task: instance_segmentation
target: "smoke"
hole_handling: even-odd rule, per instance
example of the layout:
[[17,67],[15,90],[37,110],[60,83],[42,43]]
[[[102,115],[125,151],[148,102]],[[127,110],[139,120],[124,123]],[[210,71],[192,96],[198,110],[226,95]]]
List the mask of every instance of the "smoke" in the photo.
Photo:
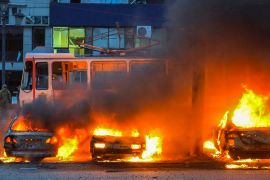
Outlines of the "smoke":
[[137,128],[145,132],[156,128],[163,136],[164,144],[163,154],[165,158],[179,159],[191,155],[195,155],[201,152],[202,142],[211,132],[211,128],[215,127],[225,111],[238,101],[242,90],[240,85],[245,84],[260,91],[270,88],[268,84],[269,76],[269,70],[270,26],[268,20],[270,16],[270,2],[266,1],[238,0],[223,0],[219,1],[213,0],[180,0],[167,2],[168,10],[168,21],[164,26],[168,27],[167,42],[162,47],[163,56],[169,61],[169,74],[166,76],[149,73],[120,81],[106,91],[97,89],[87,90],[68,90],[52,102],[40,98],[22,108],[23,115],[29,118],[32,122],[54,131],[67,124],[71,129],[78,128],[85,128],[93,123],[93,128],[101,122],[96,118],[96,114],[101,114],[110,118],[108,125],[116,124],[120,127]]
[[[241,86],[245,84],[256,91],[263,91],[268,93],[270,87],[266,83],[269,79],[270,75],[267,69],[269,69],[270,27],[270,23],[266,21],[270,16],[270,2],[265,0],[258,1],[246,0],[220,0],[222,1],[208,0],[203,1],[197,0],[180,0],[178,1],[168,1],[168,17],[169,21],[166,25],[169,29],[168,45],[165,51],[170,59],[181,66],[192,67],[191,72],[187,73],[176,67],[177,76],[192,76],[192,81],[176,81],[176,89],[180,87],[184,84],[188,84],[187,88],[192,89],[190,94],[192,101],[191,108],[192,112],[190,117],[178,119],[178,124],[177,128],[171,128],[172,135],[172,139],[177,136],[177,132],[181,131],[181,138],[175,141],[184,149],[178,150],[178,154],[196,154],[201,151],[202,143],[211,133],[224,113],[236,103],[241,95],[242,90]],[[179,93],[177,97],[183,97],[187,95]],[[180,114],[185,111],[178,109]]]
[[21,113],[31,121],[33,125],[55,131],[66,124],[71,128],[82,128],[87,127],[90,123],[94,124],[96,120],[93,116],[96,114],[102,114],[108,117],[113,117],[113,119],[119,123],[126,123],[142,109],[149,107],[161,100],[167,98],[170,93],[170,87],[168,81],[165,76],[165,71],[163,70],[160,75],[142,75],[127,79],[123,79],[112,86],[105,89],[85,90],[78,87],[67,88],[62,91],[60,96],[51,101],[43,97],[34,100],[33,103],[24,105]]

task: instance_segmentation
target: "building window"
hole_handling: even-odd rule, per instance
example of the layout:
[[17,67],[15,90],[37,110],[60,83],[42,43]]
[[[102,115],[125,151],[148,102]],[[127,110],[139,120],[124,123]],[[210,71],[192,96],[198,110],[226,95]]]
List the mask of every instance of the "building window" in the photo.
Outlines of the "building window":
[[54,27],[53,30],[53,47],[56,48],[68,48],[69,43],[68,38],[68,28],[66,27]]
[[109,48],[114,49],[124,48],[124,29],[122,28],[118,29],[114,28],[109,28]]
[[80,56],[84,55],[84,49],[81,48],[76,44],[80,43],[84,43],[85,35],[85,29],[83,28],[69,28],[69,49],[72,54],[76,55],[80,55]]
[[128,2],[128,0],[81,0],[81,3],[102,3],[117,4],[127,4]]
[[[6,60],[9,61],[21,61],[22,59],[23,45],[23,28],[19,27],[6,27]],[[2,61],[2,51],[0,51],[0,57]],[[2,37],[1,32],[0,35],[0,42],[2,41]],[[2,43],[0,43],[0,48],[1,50],[2,48]],[[2,31],[1,27],[0,29],[0,32]]]
[[33,49],[38,46],[45,46],[45,28],[43,27],[33,27],[32,32],[32,49]]
[[84,55],[85,50],[77,45],[78,42],[83,43],[84,43],[85,35],[85,28],[77,28],[59,27],[54,27],[53,30],[53,47],[56,49],[62,49],[69,50],[69,52],[75,55],[80,56]]
[[[94,28],[93,31],[93,45],[97,47],[106,48],[108,48],[108,28]],[[93,54],[95,55],[99,55],[100,53],[101,52],[94,51]]]
[[80,0],[70,0],[70,3],[80,3],[82,1]]
[[135,29],[133,28],[125,28],[125,36],[124,34],[125,42],[124,40],[125,44],[125,48],[127,49],[132,48],[134,48],[134,43],[135,33]]

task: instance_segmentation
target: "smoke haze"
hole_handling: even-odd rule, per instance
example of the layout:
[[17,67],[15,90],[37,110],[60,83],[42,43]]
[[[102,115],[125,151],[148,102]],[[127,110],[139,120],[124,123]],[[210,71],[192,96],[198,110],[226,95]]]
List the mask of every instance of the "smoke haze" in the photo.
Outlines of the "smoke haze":
[[137,128],[144,132],[155,129],[162,134],[164,142],[164,157],[170,159],[179,159],[200,153],[203,140],[210,134],[211,128],[215,126],[225,111],[233,106],[241,95],[241,85],[246,84],[257,91],[264,92],[269,92],[269,74],[270,24],[268,20],[270,16],[270,1],[232,0],[217,1],[213,0],[180,0],[167,3],[168,9],[168,21],[165,25],[168,29],[168,41],[163,50],[163,56],[169,61],[169,73],[167,77],[146,74],[141,77],[121,81],[111,92],[87,91],[68,91],[53,103],[48,103],[44,100],[38,99],[31,104],[27,105],[23,108],[23,114],[31,120],[51,130],[56,130],[67,123],[71,128],[83,128],[92,124],[96,125],[100,123],[95,117],[97,113],[111,118],[109,124],[116,124],[120,127],[131,128]]

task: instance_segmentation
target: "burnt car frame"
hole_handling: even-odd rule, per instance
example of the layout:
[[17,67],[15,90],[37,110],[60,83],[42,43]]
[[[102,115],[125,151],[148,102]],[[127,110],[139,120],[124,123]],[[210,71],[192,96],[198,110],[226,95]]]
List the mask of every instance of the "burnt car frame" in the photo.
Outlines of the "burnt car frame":
[[270,159],[270,128],[244,128],[235,126],[229,119],[227,123],[224,128],[220,127],[217,130],[215,136],[216,141],[216,145],[221,153],[227,152],[233,160],[248,159],[250,158],[255,159]]
[[92,157],[93,160],[95,161],[110,160],[114,160],[125,159],[129,157],[141,157],[142,154],[145,149],[145,141],[143,138],[139,137],[116,136],[101,136],[93,135],[90,144],[90,150]]
[[16,157],[31,161],[41,161],[43,158],[48,157],[52,157],[56,156],[58,144],[57,143],[57,139],[58,138],[54,137],[54,133],[45,131],[21,131],[13,130],[12,128],[15,122],[18,120],[19,114],[17,114],[13,116],[8,128],[8,130],[4,137],[3,142],[4,140],[4,148],[7,156],[12,157]]

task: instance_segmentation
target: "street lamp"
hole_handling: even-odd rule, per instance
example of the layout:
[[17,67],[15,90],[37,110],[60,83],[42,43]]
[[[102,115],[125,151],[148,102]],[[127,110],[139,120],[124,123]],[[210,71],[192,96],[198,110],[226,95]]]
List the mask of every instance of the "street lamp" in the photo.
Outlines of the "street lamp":
[[2,27],[2,85],[5,84],[5,68],[6,52],[6,34],[5,30],[6,26],[6,20],[8,16],[8,8],[9,0],[0,0],[1,13]]

